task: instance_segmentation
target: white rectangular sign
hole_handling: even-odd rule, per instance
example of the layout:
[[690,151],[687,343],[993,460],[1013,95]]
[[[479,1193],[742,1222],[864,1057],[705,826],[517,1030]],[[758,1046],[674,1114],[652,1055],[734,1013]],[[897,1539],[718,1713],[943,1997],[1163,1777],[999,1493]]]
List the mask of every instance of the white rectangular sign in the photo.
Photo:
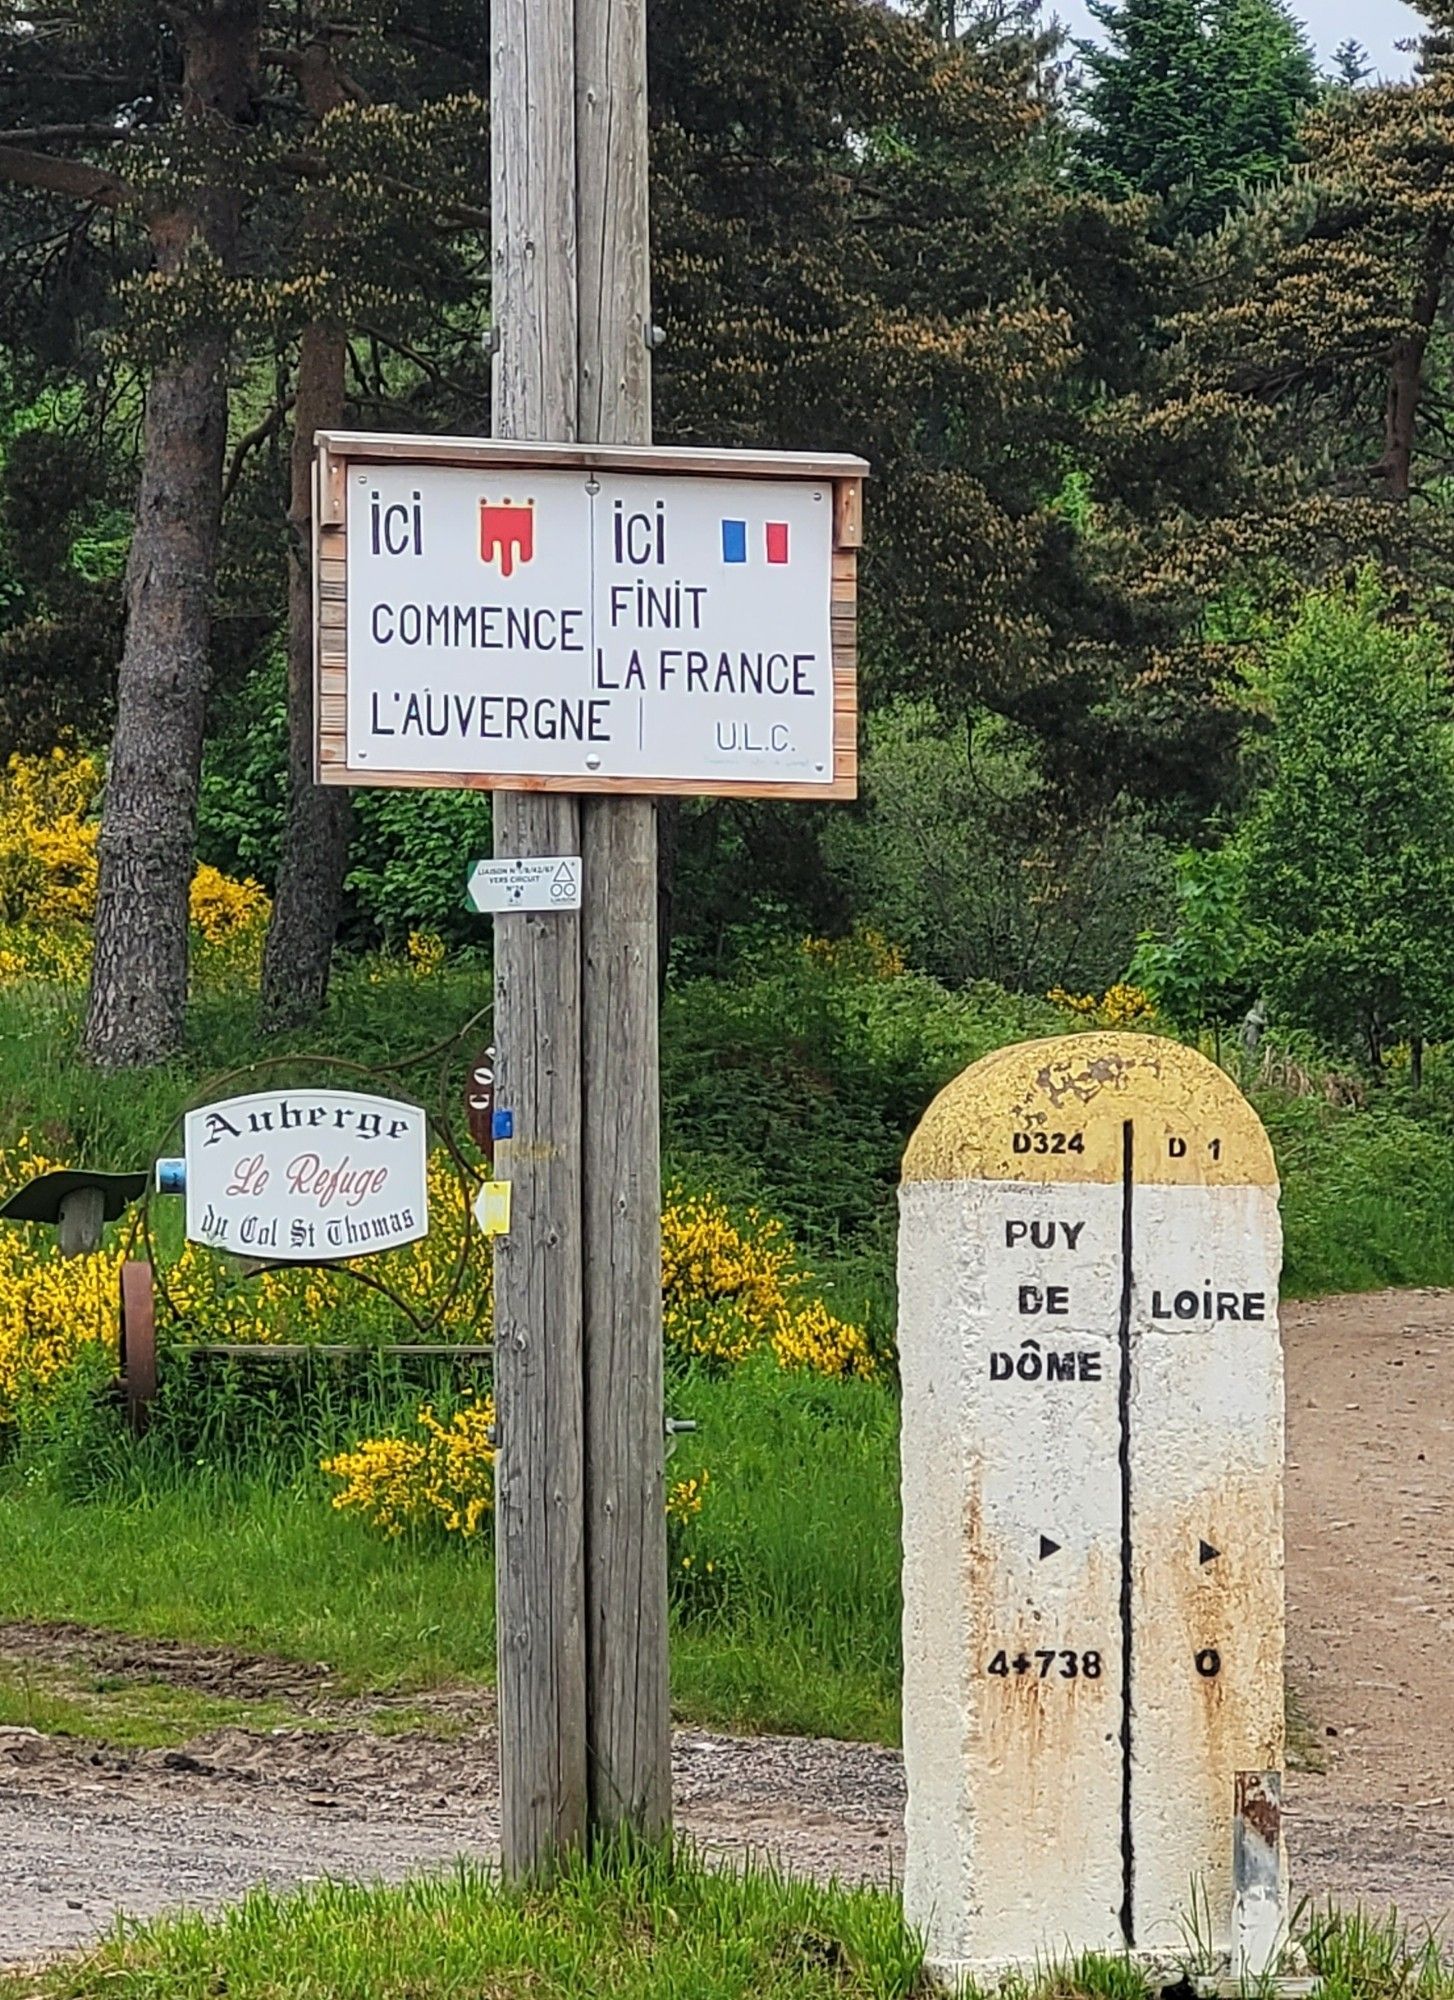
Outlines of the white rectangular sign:
[[277,1261],[329,1261],[394,1248],[427,1235],[426,1117],[419,1106],[377,1096],[326,1089],[280,1088],[205,1105],[186,1114],[186,1237],[215,1249]]
[[346,461],[346,698],[343,704],[344,762],[357,781],[508,779],[620,787],[827,788],[835,785],[834,478],[728,478],[570,467]]
[[579,856],[555,856],[476,861],[468,882],[468,895],[475,909],[482,913],[514,911],[577,911],[581,906],[581,860]]

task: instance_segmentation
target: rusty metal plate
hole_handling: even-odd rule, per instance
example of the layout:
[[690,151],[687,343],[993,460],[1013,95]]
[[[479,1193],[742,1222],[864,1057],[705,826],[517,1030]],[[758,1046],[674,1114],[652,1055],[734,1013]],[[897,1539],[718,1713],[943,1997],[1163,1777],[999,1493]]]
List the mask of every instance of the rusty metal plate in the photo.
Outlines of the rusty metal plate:
[[130,1426],[139,1434],[145,1430],[157,1390],[157,1362],[154,1289],[152,1267],[148,1262],[129,1260],[122,1263],[120,1277],[119,1363]]

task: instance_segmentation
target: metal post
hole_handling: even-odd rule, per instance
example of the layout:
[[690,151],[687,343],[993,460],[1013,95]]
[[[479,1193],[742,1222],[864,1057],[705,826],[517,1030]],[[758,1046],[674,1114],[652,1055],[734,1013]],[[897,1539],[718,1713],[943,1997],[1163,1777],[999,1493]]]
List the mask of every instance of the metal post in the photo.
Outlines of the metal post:
[[1282,1881],[1281,1772],[1276,1771],[1238,1772],[1235,1779],[1233,1851],[1234,1895],[1231,1974],[1237,1981],[1260,1980],[1275,1972],[1283,1942],[1284,1895]]

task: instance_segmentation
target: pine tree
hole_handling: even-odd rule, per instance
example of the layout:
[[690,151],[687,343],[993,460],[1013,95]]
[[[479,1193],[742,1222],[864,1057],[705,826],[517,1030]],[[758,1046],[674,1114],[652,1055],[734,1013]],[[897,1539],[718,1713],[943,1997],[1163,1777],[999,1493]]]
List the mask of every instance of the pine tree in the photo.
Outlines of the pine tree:
[[[280,944],[288,978],[321,998],[344,863],[339,809],[310,786],[311,659],[305,478],[314,422],[343,414],[344,332],[364,329],[375,354],[417,353],[422,328],[431,339],[474,282],[461,284],[449,230],[486,220],[469,198],[483,180],[483,102],[419,92],[413,11],[388,1],[330,9],[326,24],[282,0],[198,0],[168,9],[158,35],[144,33],[153,10],[83,6],[25,53],[33,102],[62,97],[68,75],[88,81],[90,116],[0,130],[0,184],[42,190],[54,203],[58,229],[91,253],[111,288],[132,267],[110,342],[124,369],[147,385],[137,507],[127,574],[127,619],[102,825],[88,1052],[107,1066],[159,1061],[180,1044],[187,995],[188,906],[204,723],[217,646],[214,615],[230,559],[242,592],[265,604],[274,592],[251,571],[276,567],[283,545],[222,548],[220,516],[250,453],[279,434],[294,393],[281,388],[260,420],[235,425],[232,463],[225,468],[230,378],[252,402],[264,358],[286,374],[291,349],[301,356],[291,569],[295,808]],[[265,69],[295,85],[297,106],[263,98]],[[95,252],[97,211],[116,217],[115,241]],[[426,39],[426,63],[442,74],[455,51]],[[409,107],[377,102],[378,86],[415,94]]]
[[1299,184],[1272,197],[1253,216],[1229,228],[1203,259],[1207,304],[1184,322],[1184,393],[1218,401],[1227,421],[1240,427],[1257,473],[1243,539],[1254,543],[1266,529],[1288,557],[1346,562],[1350,554],[1379,550],[1422,589],[1454,587],[1454,540],[1446,524],[1445,486],[1454,395],[1442,349],[1454,298],[1454,14],[1446,0],[1428,0],[1419,69],[1412,82],[1327,96],[1304,128],[1309,165]]
[[1142,385],[1104,410],[1099,503],[1144,635],[1163,634],[1147,698],[1167,702],[1214,738],[1236,716],[1221,694],[1241,657],[1264,637],[1267,614],[1292,615],[1308,586],[1337,584],[1372,559],[1405,610],[1418,606],[1446,625],[1454,613],[1454,524],[1446,504],[1454,388],[1446,362],[1454,280],[1454,15],[1448,0],[1428,0],[1420,69],[1408,84],[1326,94],[1303,127],[1308,164],[1292,183],[1272,190],[1193,248],[1195,304],[1167,325],[1168,344]]
[[[350,337],[362,332],[419,380],[449,346],[452,313],[472,332],[483,309],[476,256],[458,244],[461,227],[475,235],[486,219],[476,204],[486,179],[484,99],[458,87],[475,77],[484,87],[483,22],[421,21],[420,9],[394,10],[374,0],[325,8],[313,1],[288,13],[266,58],[294,88],[310,144],[329,169],[302,192],[295,245],[286,256],[273,294],[283,323],[297,327],[288,500],[288,682],[289,760],[287,808],[275,897],[262,968],[261,1019],[267,1029],[297,1025],[322,1011],[342,907],[352,814],[349,792],[314,784],[314,677],[311,567],[313,442],[316,431],[344,425]],[[379,276],[390,273],[389,304],[381,307]],[[483,393],[473,421],[486,420]]]
[[1278,176],[1296,155],[1299,120],[1318,93],[1313,58],[1305,37],[1279,0],[1090,0],[1090,11],[1105,33],[1105,44],[1080,44],[1086,78],[1080,98],[1088,126],[1078,146],[1087,183],[1119,199],[1137,193],[1156,196],[1164,204],[1167,230],[1201,234],[1217,225],[1248,189]]
[[[874,460],[870,546],[864,568],[866,693],[927,692],[960,713],[990,706],[1032,727],[1066,784],[1116,790],[1131,767],[1180,787],[1206,760],[1189,749],[1164,766],[1144,757],[1115,698],[1145,663],[1109,564],[1088,561],[1076,486],[1104,455],[1096,406],[1138,381],[1172,267],[1146,240],[1144,212],[1067,188],[1061,175],[1051,39],[1027,33],[1021,5],[968,9],[949,43],[902,16],[852,0],[746,0],[734,10],[660,0],[650,20],[656,316],[668,333],[657,363],[657,427],[661,441],[857,448]],[[231,613],[211,635],[257,657],[285,615],[283,583],[292,573],[292,806],[265,997],[273,1018],[297,1018],[321,1001],[343,864],[339,810],[310,785],[302,479],[314,413],[338,409],[360,427],[486,431],[489,375],[478,339],[487,314],[483,15],[452,0],[340,0],[323,7],[261,0],[258,115],[228,143],[244,227],[234,268],[193,258],[183,274],[151,274],[128,291],[111,340],[131,371],[154,375],[192,334],[225,342],[233,388],[229,457],[208,476],[228,501],[214,598]],[[131,184],[154,151],[175,160],[177,43],[169,32],[118,59],[90,24],[70,55],[99,75],[88,119],[27,132],[23,156],[32,184],[56,188],[58,228],[79,222],[105,296],[146,245]],[[181,1031],[174,957],[163,1015],[133,1034],[139,1060],[162,1053]],[[167,849],[168,895],[182,909],[189,855]],[[112,203],[113,235],[102,241],[85,198],[100,187]],[[114,123],[121,94],[152,103],[135,132]],[[189,762],[169,780],[181,825],[196,781]],[[290,411],[297,444],[292,473],[293,557],[285,554]],[[0,185],[19,171],[0,142]],[[39,76],[59,104],[59,77]]]
[[1373,65],[1369,60],[1366,48],[1357,39],[1349,37],[1340,44],[1334,54],[1334,75],[1337,83],[1347,90],[1359,89],[1373,74]]
[[[207,687],[225,433],[227,340],[209,298],[236,267],[250,134],[258,115],[259,0],[200,0],[165,12],[171,48],[160,53],[168,100],[157,132],[132,139],[140,96],[124,111],[113,96],[110,122],[13,131],[0,151],[0,179],[127,214],[149,245],[149,268],[133,288],[141,344],[160,332],[153,310],[164,295],[170,308],[165,335],[153,341],[148,363],[136,520],[126,572],[126,624],[101,839],[87,1051],[100,1064],[123,1065],[165,1057],[179,1044],[187,992],[188,903]],[[149,9],[97,7],[48,25],[45,60],[70,43],[93,66],[101,44],[145,49]],[[126,150],[125,170],[15,143],[21,138]]]

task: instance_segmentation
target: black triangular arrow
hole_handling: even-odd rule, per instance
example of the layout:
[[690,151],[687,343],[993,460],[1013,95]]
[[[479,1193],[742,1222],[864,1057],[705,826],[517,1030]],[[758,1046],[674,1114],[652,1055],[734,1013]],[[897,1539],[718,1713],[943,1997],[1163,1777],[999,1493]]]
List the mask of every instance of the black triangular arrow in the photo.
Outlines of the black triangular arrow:
[[1042,1534],[1039,1540],[1039,1556],[1042,1560],[1060,1551],[1061,1545]]
[[1202,1566],[1219,1557],[1221,1551],[1207,1542],[1204,1538],[1199,1543],[1199,1562]]

